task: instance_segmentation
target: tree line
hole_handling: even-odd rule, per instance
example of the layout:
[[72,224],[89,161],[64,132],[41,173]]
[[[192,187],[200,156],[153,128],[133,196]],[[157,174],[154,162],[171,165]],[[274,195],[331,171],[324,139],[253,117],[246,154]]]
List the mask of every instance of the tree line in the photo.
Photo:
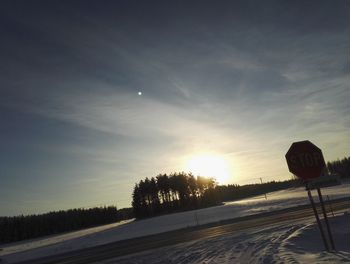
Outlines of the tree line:
[[255,196],[267,194],[267,193],[277,191],[301,186],[302,182],[297,179],[289,179],[291,180],[279,181],[274,181],[263,183],[240,185],[236,184],[216,186],[215,191],[217,193],[217,197],[223,202],[237,200]]
[[0,217],[0,243],[6,243],[43,236],[76,230],[111,223],[133,217],[131,208],[122,210],[120,213],[115,206],[111,206],[107,207],[99,207],[87,209],[74,209],[63,211],[50,212],[45,214],[35,215],[7,217]]
[[196,208],[214,205],[218,203],[218,200],[213,191],[216,185],[215,179],[200,176],[196,177],[190,173],[180,172],[182,173],[173,173],[169,175],[165,174],[159,174],[158,176],[141,180],[134,186],[132,197],[132,206],[134,211],[134,215],[138,218],[146,217],[183,210],[188,210]]
[[235,184],[229,185],[217,185],[214,179],[200,176],[195,177],[193,174],[181,172],[182,173],[173,173],[169,175],[165,174],[159,174],[158,176],[141,180],[134,187],[132,197],[132,205],[135,217],[140,218],[149,217],[161,214],[201,208],[221,204],[222,202],[236,200],[263,194],[274,191],[300,186],[301,182],[296,179],[284,181],[273,181],[265,183],[242,185]]
[[337,174],[341,177],[343,178],[350,177],[350,157],[346,157],[340,160],[339,159],[335,161],[329,162],[327,164],[328,171],[333,174]]

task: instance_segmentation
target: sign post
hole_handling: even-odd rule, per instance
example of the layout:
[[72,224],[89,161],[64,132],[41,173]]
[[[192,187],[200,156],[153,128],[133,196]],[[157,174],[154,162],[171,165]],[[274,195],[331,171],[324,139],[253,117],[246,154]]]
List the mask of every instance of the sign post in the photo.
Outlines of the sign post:
[[309,199],[312,206],[315,217],[319,228],[324,245],[327,251],[329,251],[329,247],[325,236],[324,231],[322,227],[322,225],[319,217],[317,211],[312,195],[310,190],[306,184],[306,186],[307,190]]
[[[331,245],[331,249],[335,250],[334,242],[332,236],[331,231],[320,188],[319,182],[323,182],[319,180],[320,176],[324,173],[325,167],[326,167],[322,152],[318,147],[306,139],[305,141],[294,142],[286,153],[285,158],[286,158],[289,170],[291,172],[298,177],[304,180],[308,194],[308,196],[314,212],[326,250],[330,252],[330,248],[327,242],[327,239],[324,231],[312,196],[311,189],[317,189],[319,200],[323,214],[327,229],[328,237]],[[318,182],[316,185],[315,182]]]
[[322,210],[326,225],[329,236],[330,241],[332,250],[335,250],[335,247],[333,238],[329,223],[323,200],[320,188],[317,188],[318,196],[321,204]]

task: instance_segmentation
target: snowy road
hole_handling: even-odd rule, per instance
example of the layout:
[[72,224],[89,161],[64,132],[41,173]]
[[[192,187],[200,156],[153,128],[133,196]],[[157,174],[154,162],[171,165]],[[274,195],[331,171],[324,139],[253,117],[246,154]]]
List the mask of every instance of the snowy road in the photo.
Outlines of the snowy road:
[[[276,249],[275,245],[281,243],[287,239],[290,235],[303,226],[299,219],[311,219],[307,221],[313,221],[313,211],[308,207],[296,208],[267,213],[259,215],[243,217],[239,219],[234,220],[233,223],[211,227],[203,227],[169,232],[156,235],[116,242],[102,246],[82,250],[42,259],[37,261],[23,262],[24,263],[90,263],[116,257],[173,245],[186,242],[192,245],[201,246],[203,242],[212,239],[219,241],[227,236],[236,237],[239,241],[244,240],[244,243],[235,242],[235,249],[226,252],[225,247],[220,248],[228,254],[232,254],[237,258],[244,262],[245,259],[257,259],[257,263],[272,263],[271,257]],[[109,263],[172,263],[168,261],[156,262],[157,259],[163,259],[158,256],[154,262],[148,262],[148,258],[131,257],[135,260],[125,259],[120,259],[116,262],[105,262]],[[333,204],[334,210],[350,208],[350,200],[347,199]],[[182,254],[185,259],[176,261],[176,263],[192,263],[190,259],[185,258],[186,254]],[[210,247],[204,254],[210,254]],[[265,256],[264,254],[265,250],[270,253]],[[205,259],[211,259],[210,256],[205,256]],[[215,258],[222,255],[215,254]],[[220,261],[212,263],[222,263]],[[258,259],[255,255],[259,255]]]

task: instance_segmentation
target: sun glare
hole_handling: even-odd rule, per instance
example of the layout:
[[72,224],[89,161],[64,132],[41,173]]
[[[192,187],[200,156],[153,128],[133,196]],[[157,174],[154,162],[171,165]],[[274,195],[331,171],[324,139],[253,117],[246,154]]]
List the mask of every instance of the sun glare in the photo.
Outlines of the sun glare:
[[196,175],[215,178],[219,184],[226,184],[230,182],[230,172],[228,164],[225,158],[218,155],[199,155],[201,156],[196,156],[189,160],[186,166],[186,170]]

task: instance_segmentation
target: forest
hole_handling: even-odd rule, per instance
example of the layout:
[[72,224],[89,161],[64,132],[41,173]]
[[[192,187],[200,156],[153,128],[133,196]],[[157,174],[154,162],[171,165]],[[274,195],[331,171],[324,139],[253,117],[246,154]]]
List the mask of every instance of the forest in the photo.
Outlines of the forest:
[[150,179],[146,178],[135,185],[132,197],[132,204],[134,212],[136,218],[140,218],[149,217],[166,213],[170,213],[187,210],[197,209],[220,204],[226,201],[240,199],[283,189],[299,186],[300,182],[294,179],[278,182],[274,181],[265,183],[242,185],[218,185],[213,178],[209,178],[198,176],[196,177],[190,173],[180,172],[182,173],[160,174]]
[[115,222],[129,218],[132,218],[132,212],[131,208],[119,210],[114,206],[110,206],[108,207],[99,207],[87,209],[74,209],[63,211],[52,212],[39,215],[35,215],[7,217],[0,217],[0,243],[7,243],[32,238],[76,230]]
[[152,216],[164,213],[168,213],[183,210],[188,210],[218,204],[219,200],[214,191],[216,184],[215,180],[212,178],[201,177],[201,176],[196,177],[190,173],[180,172],[182,173],[173,173],[169,175],[165,174],[160,174],[157,176],[150,179],[146,178],[135,185],[132,196],[132,206],[136,217],[140,218]]

